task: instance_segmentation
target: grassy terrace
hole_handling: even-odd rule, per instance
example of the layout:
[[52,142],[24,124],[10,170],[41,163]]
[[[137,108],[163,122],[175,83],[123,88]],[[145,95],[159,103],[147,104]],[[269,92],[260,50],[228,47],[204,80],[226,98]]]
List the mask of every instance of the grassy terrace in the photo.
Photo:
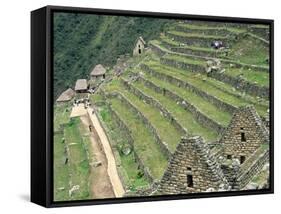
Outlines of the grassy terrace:
[[68,165],[64,163],[67,156],[65,153],[65,145],[63,141],[63,134],[57,134],[55,135],[54,136],[54,200],[56,201],[67,200],[69,199],[68,195],[69,187],[69,172]]
[[54,106],[54,130],[56,131],[60,129],[60,125],[63,124],[65,124],[69,122],[70,110],[68,107],[68,104],[59,104]]
[[[161,65],[157,62],[152,61],[145,64],[149,65],[152,69],[153,69],[160,73],[164,73],[164,74],[179,78],[180,79],[191,84],[199,89],[203,90],[209,94],[214,96],[223,101],[237,107],[239,106],[243,106],[249,104],[249,102],[233,95],[231,95],[215,87],[211,84],[210,84],[205,80],[210,79],[205,76],[206,75],[192,73],[185,70],[177,69],[174,68],[169,66]],[[255,103],[255,107],[260,115],[265,115],[268,107],[264,105],[256,104]]]
[[229,53],[228,58],[242,63],[259,65],[260,66],[267,66],[268,68],[268,64],[266,61],[269,55],[269,46],[256,39],[249,36],[242,37],[239,41],[232,45],[232,47]]
[[122,146],[128,144],[128,138],[127,140],[125,133],[124,135],[124,130],[120,129],[118,125],[112,116],[107,106],[105,105],[104,105],[100,107],[98,112],[101,118],[103,123],[104,123],[110,138],[110,141],[112,145],[112,147],[116,149],[115,156],[117,155],[121,162],[120,168],[121,167],[123,168],[122,173],[126,173],[127,176],[122,176],[125,181],[127,187],[132,191],[139,187],[145,186],[149,184],[147,180],[144,176],[140,176],[140,170],[138,169],[138,165],[135,161],[135,158],[133,152],[128,155],[124,155],[121,151]]
[[240,76],[247,81],[252,83],[256,83],[261,86],[264,86],[268,87],[269,85],[269,73],[265,72],[251,71],[253,70],[246,70],[242,68],[241,69],[237,68],[228,68],[227,70],[226,68],[225,74],[235,77]]
[[175,93],[179,96],[183,98],[196,107],[204,114],[212,119],[217,122],[225,126],[227,126],[231,118],[231,116],[229,113],[221,111],[215,106],[204,99],[193,92],[189,90],[185,89],[183,89],[165,81],[160,80],[153,76],[148,74],[145,74],[146,79],[150,81],[156,85],[160,87],[165,88]]
[[69,149],[69,162],[68,160],[69,167],[70,181],[71,189],[75,184],[80,186],[79,190],[73,192],[71,199],[86,199],[90,197],[88,180],[89,176],[89,165],[86,152],[83,141],[84,139],[79,129],[80,122],[80,118],[73,118],[65,128],[64,135],[65,141]]
[[198,65],[205,66],[206,63],[205,60],[201,60],[200,58],[196,58],[196,60],[192,59],[194,58],[188,57],[187,59],[187,57],[174,54],[169,54],[162,57],[165,59],[169,59],[174,60],[176,61],[185,63],[193,65]]
[[122,88],[121,88],[120,92],[133,104],[137,107],[139,111],[143,113],[149,120],[154,127],[155,127],[157,132],[162,140],[168,144],[169,147],[173,152],[180,141],[181,137],[181,136],[180,132],[173,126],[171,124],[166,118],[162,116],[161,112],[157,108],[145,103],[132,93]]
[[218,136],[217,133],[207,128],[206,128],[199,124],[191,113],[185,110],[173,101],[162,94],[158,93],[151,89],[147,87],[142,83],[138,81],[134,83],[134,86],[143,92],[147,95],[148,95],[159,101],[166,109],[170,111],[183,127],[187,129],[188,133],[191,135],[199,135],[203,137],[206,141],[212,141],[216,140]]
[[190,38],[195,38],[210,39],[226,39],[229,37],[225,36],[213,35],[197,34],[193,33],[188,33],[177,31],[168,31],[168,33],[173,35],[178,36]]
[[154,140],[153,136],[147,128],[142,121],[140,121],[137,115],[133,113],[130,109],[117,98],[111,98],[110,101],[114,110],[118,113],[121,118],[127,125],[130,129],[132,136],[134,140],[134,148],[139,157],[141,158],[144,163],[149,169],[153,177],[160,179],[163,174],[165,169],[167,165],[167,161],[161,151],[159,147]]
[[183,28],[194,30],[219,30],[217,31],[222,30],[226,30],[230,32],[231,33],[241,33],[246,32],[244,31],[246,30],[232,27],[225,27],[227,26],[220,27],[214,26],[198,25],[182,23],[178,23],[177,26],[179,26]]

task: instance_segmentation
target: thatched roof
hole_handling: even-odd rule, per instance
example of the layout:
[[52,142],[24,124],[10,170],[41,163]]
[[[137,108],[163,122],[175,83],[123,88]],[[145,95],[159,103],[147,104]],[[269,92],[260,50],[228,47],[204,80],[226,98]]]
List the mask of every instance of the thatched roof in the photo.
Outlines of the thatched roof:
[[63,92],[57,99],[56,101],[59,102],[66,102],[71,100],[75,95],[74,89],[73,91],[71,88],[69,88]]
[[98,64],[98,66],[97,64],[91,72],[90,75],[93,76],[100,76],[105,74],[106,70],[101,64]]
[[88,87],[87,80],[85,79],[79,79],[76,81],[75,90],[75,91],[80,90],[87,90],[87,85]]

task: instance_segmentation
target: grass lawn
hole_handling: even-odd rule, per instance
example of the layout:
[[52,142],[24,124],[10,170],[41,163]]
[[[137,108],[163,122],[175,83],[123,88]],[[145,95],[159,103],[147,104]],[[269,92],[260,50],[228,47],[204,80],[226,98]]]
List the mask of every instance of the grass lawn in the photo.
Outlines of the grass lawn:
[[68,196],[69,186],[69,168],[67,164],[65,164],[65,159],[67,158],[67,154],[65,152],[65,144],[63,140],[63,134],[55,134],[54,137],[54,200],[56,201],[60,201],[69,200],[69,194]]
[[151,89],[145,86],[142,82],[136,82],[135,81],[134,86],[143,92],[147,95],[148,95],[159,101],[167,110],[169,110],[182,126],[187,129],[188,134],[193,135],[199,135],[203,137],[206,141],[213,141],[217,139],[219,135],[215,132],[209,129],[204,127],[197,122],[193,114],[185,110],[174,101],[170,99],[162,94],[158,93]]
[[82,199],[86,199],[90,197],[89,186],[89,178],[90,172],[89,165],[89,161],[87,158],[87,154],[81,133],[79,129],[80,122],[80,118],[73,118],[65,128],[64,133],[64,137],[66,142],[69,149],[69,170],[71,179],[70,184],[70,188],[76,185],[79,185],[79,190],[73,192],[71,199],[74,200]]
[[148,129],[144,124],[139,118],[138,116],[134,114],[130,108],[124,104],[117,98],[110,99],[113,109],[117,112],[122,120],[126,123],[130,130],[134,141],[134,149],[145,165],[150,171],[153,177],[157,179],[161,178],[167,166],[167,161],[165,157],[161,151],[159,145],[155,141],[153,136]]
[[126,173],[126,176],[123,176],[123,180],[125,181],[127,187],[132,191],[140,187],[146,186],[149,184],[147,178],[146,180],[145,176],[140,176],[141,171],[138,169],[138,165],[135,159],[133,152],[132,151],[129,155],[125,155],[121,152],[120,148],[125,144],[128,144],[128,140],[125,135],[124,132],[118,125],[110,113],[107,106],[103,105],[104,106],[100,107],[98,113],[102,119],[102,121],[107,129],[107,132],[109,136],[112,147],[115,152],[115,156],[118,155],[118,158],[121,162],[120,169],[121,167],[122,172]]

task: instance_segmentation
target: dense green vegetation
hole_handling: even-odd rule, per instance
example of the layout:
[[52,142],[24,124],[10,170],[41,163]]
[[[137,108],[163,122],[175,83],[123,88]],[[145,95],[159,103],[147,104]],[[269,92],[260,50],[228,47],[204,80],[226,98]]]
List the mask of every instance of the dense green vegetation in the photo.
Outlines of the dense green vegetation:
[[158,19],[138,17],[110,16],[102,16],[82,14],[60,13],[56,13],[54,16],[54,94],[55,98],[64,90],[69,87],[73,87],[77,78],[87,78],[91,68],[95,65],[100,63],[106,66],[110,66],[114,64],[119,55],[129,53],[131,53],[136,39],[141,35],[146,41],[158,37],[164,26],[169,21],[165,19]]

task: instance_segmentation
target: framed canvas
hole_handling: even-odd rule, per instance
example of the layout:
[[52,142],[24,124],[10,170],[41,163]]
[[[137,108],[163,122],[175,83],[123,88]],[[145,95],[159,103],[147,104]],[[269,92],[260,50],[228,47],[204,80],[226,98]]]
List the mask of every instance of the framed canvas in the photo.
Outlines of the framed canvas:
[[176,14],[51,6],[31,11],[31,202],[48,207],[164,200],[273,193],[273,20]]

